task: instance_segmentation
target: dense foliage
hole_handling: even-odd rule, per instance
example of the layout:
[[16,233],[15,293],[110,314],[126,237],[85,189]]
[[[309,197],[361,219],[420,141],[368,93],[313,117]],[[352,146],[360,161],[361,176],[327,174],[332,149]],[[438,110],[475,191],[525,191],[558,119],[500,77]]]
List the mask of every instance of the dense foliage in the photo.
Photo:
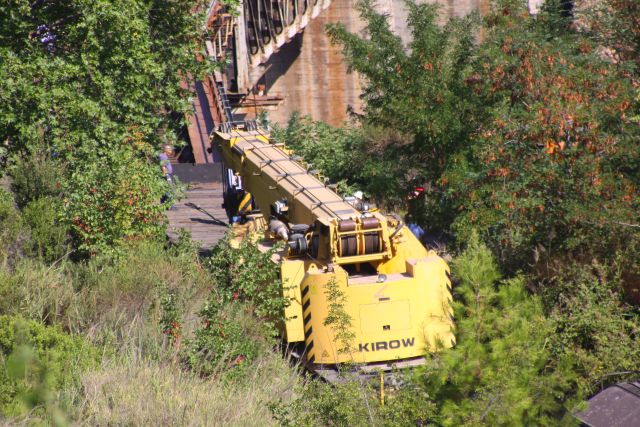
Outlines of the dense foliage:
[[385,184],[372,185],[370,189],[380,193],[381,199],[397,204],[413,183],[427,180],[436,181],[457,151],[463,147],[473,129],[474,98],[469,96],[464,80],[474,56],[473,42],[476,17],[470,17],[450,20],[445,26],[438,26],[438,7],[431,5],[407,2],[408,14],[407,24],[411,34],[411,41],[405,46],[389,26],[386,17],[375,12],[370,2],[359,2],[360,13],[366,24],[364,36],[349,33],[340,25],[330,25],[328,32],[332,40],[344,47],[345,60],[349,68],[364,78],[363,96],[364,114],[361,119],[369,134],[366,144],[361,144],[374,160],[369,164],[367,182],[371,175],[378,174],[376,182]]
[[280,316],[287,300],[281,295],[283,286],[280,277],[280,268],[278,264],[273,262],[272,258],[277,250],[278,246],[266,251],[260,251],[254,243],[247,241],[242,241],[237,249],[231,245],[230,236],[218,243],[206,265],[211,271],[218,285],[210,303],[220,306],[240,302],[247,304],[251,312],[264,323],[265,328],[273,335],[277,334],[277,320]]
[[[52,163],[56,178],[48,181],[62,201],[60,221],[67,226],[78,253],[91,254],[114,249],[122,240],[157,232],[158,211],[168,206],[157,207],[157,201],[168,190],[157,165],[155,153],[161,143],[175,141],[175,132],[181,125],[180,118],[187,107],[188,94],[179,83],[189,72],[198,73],[206,64],[197,63],[195,54],[199,46],[200,15],[194,12],[194,2],[190,0],[167,0],[147,1],[135,0],[98,2],[82,0],[64,2],[12,0],[0,6],[0,156],[18,176],[32,163]],[[21,204],[48,194],[19,192]]]
[[[344,193],[349,193],[357,187],[368,190],[372,187],[387,185],[381,166],[375,161],[371,161],[369,157],[361,155],[367,147],[363,140],[363,134],[356,129],[345,129],[333,127],[321,122],[313,122],[310,117],[301,116],[297,113],[293,113],[285,127],[275,126],[272,133],[274,140],[285,143],[299,155],[311,163],[312,167],[323,172],[337,186],[337,190]],[[378,169],[377,173],[369,168]]]
[[549,345],[548,340],[554,333],[554,322],[545,316],[540,297],[527,295],[522,276],[500,281],[501,275],[490,251],[473,236],[468,247],[454,262],[454,271],[459,282],[455,292],[458,296],[455,307],[457,350],[434,355],[417,379],[436,403],[439,417],[444,425],[516,425],[521,424],[554,425],[571,406],[565,406],[568,394],[574,393],[575,373],[570,355],[564,352],[553,355],[557,347]]
[[466,240],[472,229],[477,229],[489,238],[505,264],[515,269],[529,263],[566,257],[582,258],[615,256],[617,251],[633,252],[638,240],[637,226],[639,206],[638,180],[640,176],[639,127],[629,117],[640,107],[634,97],[633,82],[625,67],[615,67],[598,57],[593,43],[576,35],[563,38],[548,38],[553,29],[546,15],[533,20],[512,7],[499,16],[490,17],[486,26],[486,40],[481,47],[475,71],[467,77],[468,87],[482,100],[482,104],[491,114],[472,137],[469,149],[461,153],[440,180],[447,183],[445,200],[460,211],[452,225],[461,240]]
[[[359,2],[366,25],[365,35],[351,34],[342,25],[329,26],[329,35],[344,48],[345,60],[363,79],[363,115],[339,131],[299,116],[274,133],[333,179],[354,183],[385,207],[405,209],[409,218],[436,236],[444,236],[451,250],[467,248],[454,262],[457,347],[430,357],[426,367],[409,382],[428,397],[427,420],[446,425],[548,425],[570,420],[575,405],[605,384],[633,377],[638,365],[640,270],[640,192],[640,137],[637,69],[638,51],[634,34],[640,14],[632,3],[617,1],[594,2],[612,10],[614,19],[582,6],[569,15],[565,2],[550,0],[535,19],[528,14],[523,1],[494,1],[492,11],[482,19],[454,19],[444,26],[438,25],[437,6],[408,4],[411,42],[405,46],[391,30],[384,16],[376,14],[370,1]],[[335,412],[336,420],[359,413],[385,417],[360,405],[354,412]],[[331,152],[346,153],[347,165],[335,160]],[[317,393],[318,405],[330,404],[331,397]],[[409,196],[416,185],[424,188],[422,197]],[[306,422],[293,416],[293,424]],[[609,374],[628,371],[630,376]]]
[[202,375],[236,376],[259,357],[264,350],[267,339],[278,335],[278,327],[287,300],[283,296],[279,265],[270,260],[276,249],[262,252],[251,242],[243,241],[238,248],[233,248],[227,237],[216,246],[211,257],[207,259],[205,265],[210,271],[217,285],[206,301],[199,314],[201,321],[200,327],[195,330],[193,339],[189,342],[183,358],[186,365]]
[[61,399],[52,392],[76,387],[79,372],[95,365],[98,359],[98,354],[95,348],[81,338],[69,336],[57,327],[46,326],[38,322],[25,320],[19,316],[0,315],[0,361],[3,365],[0,369],[0,414],[9,417],[22,415],[35,407],[40,416],[44,405],[45,407]]

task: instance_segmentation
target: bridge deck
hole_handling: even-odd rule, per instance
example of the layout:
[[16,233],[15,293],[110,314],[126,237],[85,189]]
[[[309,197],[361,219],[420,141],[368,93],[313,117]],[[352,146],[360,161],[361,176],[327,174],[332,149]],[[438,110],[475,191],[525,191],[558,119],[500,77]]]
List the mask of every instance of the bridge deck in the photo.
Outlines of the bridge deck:
[[[187,171],[183,172],[174,165],[177,175],[189,186],[184,199],[176,203],[172,210],[167,211],[167,216],[169,221],[168,236],[172,241],[176,239],[178,235],[177,229],[186,229],[191,233],[193,241],[198,243],[201,249],[206,251],[214,247],[225,235],[227,227],[218,223],[205,214],[187,205],[189,203],[197,204],[217,219],[224,222],[228,222],[225,210],[222,207],[223,200],[222,185],[218,179],[212,180],[209,174],[196,170],[210,165],[198,165],[194,171]],[[190,174],[198,176],[199,181],[189,180]],[[215,174],[217,179],[220,174]]]

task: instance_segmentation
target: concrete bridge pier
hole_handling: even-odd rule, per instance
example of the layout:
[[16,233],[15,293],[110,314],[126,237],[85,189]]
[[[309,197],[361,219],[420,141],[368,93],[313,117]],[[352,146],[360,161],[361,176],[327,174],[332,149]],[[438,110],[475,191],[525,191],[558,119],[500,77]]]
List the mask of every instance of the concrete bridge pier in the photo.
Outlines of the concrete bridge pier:
[[[205,126],[210,134],[208,122],[213,121],[215,127],[222,121],[231,119],[224,111],[224,105],[227,101],[235,119],[252,118],[262,111],[267,111],[270,121],[284,123],[294,111],[337,126],[349,119],[348,110],[361,111],[361,84],[358,75],[347,73],[340,47],[331,44],[326,33],[326,24],[340,22],[353,32],[360,32],[364,26],[356,9],[357,0],[244,0],[236,16],[232,17],[218,2],[212,2],[207,19],[207,52],[213,60],[225,60],[232,63],[227,69],[210,77],[211,83],[204,82],[207,102],[194,103],[193,128],[203,124],[197,122],[199,116],[209,116],[212,120],[205,120]],[[380,12],[387,15],[392,28],[405,42],[409,42],[410,34],[406,24],[407,14],[404,0],[377,0],[377,6]],[[418,0],[441,3],[443,20],[453,16],[462,16],[474,11],[489,12],[489,0]],[[194,150],[208,144],[207,134],[195,130],[191,133]],[[200,158],[207,160],[204,152]],[[528,0],[534,4],[540,0]]]

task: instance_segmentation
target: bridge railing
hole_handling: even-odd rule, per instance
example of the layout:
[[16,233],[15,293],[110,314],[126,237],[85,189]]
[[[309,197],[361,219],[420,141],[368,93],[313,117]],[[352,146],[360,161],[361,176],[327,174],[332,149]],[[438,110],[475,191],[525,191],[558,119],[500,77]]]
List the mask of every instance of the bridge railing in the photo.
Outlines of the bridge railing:
[[267,61],[272,53],[304,29],[313,18],[330,5],[331,0],[244,0],[244,13],[247,44],[251,65],[256,66]]

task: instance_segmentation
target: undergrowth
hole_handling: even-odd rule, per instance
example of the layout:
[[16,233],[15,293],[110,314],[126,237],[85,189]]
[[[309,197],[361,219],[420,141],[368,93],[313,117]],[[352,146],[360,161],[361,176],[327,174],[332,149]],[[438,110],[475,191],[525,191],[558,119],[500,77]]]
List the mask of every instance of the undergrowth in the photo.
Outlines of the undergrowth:
[[[0,267],[0,420],[11,424],[154,425],[183,424],[267,425],[274,423],[266,403],[276,397],[288,400],[300,389],[299,373],[274,349],[276,324],[274,315],[283,305],[276,269],[261,269],[260,263],[269,260],[268,267],[274,266],[268,258],[253,259],[256,248],[247,246],[238,253],[249,261],[242,267],[229,248],[220,250],[212,259],[201,259],[187,234],[176,246],[150,239],[131,242],[115,257],[96,257],[79,263],[60,253],[59,241],[44,223],[35,223],[27,218],[30,201],[23,212],[18,209],[8,193],[2,193],[4,204],[0,204],[0,221],[4,221],[0,251],[4,260]],[[230,281],[221,282],[220,271],[225,262],[220,252],[230,261]],[[251,297],[264,289],[268,293],[257,298]],[[32,224],[40,230],[33,234]]]

